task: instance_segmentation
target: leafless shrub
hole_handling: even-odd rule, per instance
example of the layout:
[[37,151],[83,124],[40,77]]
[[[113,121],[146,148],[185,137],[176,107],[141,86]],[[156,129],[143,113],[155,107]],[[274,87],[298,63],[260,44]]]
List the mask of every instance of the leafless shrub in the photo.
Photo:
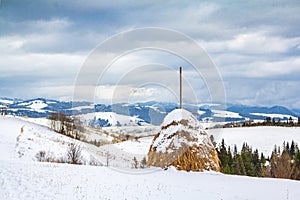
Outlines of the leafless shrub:
[[35,155],[36,159],[40,162],[45,162],[46,158],[46,152],[42,150],[40,151]]
[[73,164],[82,164],[82,157],[81,155],[82,149],[79,145],[75,144],[71,144],[69,147],[67,154],[68,163]]

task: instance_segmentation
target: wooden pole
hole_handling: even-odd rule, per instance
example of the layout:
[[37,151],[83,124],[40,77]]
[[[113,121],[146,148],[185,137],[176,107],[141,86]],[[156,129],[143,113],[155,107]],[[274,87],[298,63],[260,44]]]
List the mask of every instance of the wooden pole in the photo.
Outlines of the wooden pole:
[[180,109],[182,109],[182,67],[180,67]]

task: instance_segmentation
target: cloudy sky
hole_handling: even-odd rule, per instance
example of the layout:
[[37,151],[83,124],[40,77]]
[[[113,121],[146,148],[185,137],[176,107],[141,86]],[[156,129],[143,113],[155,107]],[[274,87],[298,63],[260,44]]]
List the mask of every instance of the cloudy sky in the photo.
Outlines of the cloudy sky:
[[[167,49],[174,47],[184,51],[188,57],[205,62],[205,56],[210,58],[214,64],[222,80],[227,102],[262,106],[282,105],[291,108],[300,108],[300,1],[206,1],[125,1],[72,0],[68,1],[48,0],[40,1],[36,0],[0,0],[0,97],[28,98],[41,97],[64,100],[72,100],[75,86],[83,91],[92,90],[96,102],[125,101],[178,101],[178,92],[177,69],[182,64],[184,72],[184,102],[211,102],[213,92],[219,88],[217,83],[212,88],[204,68],[200,74],[193,71],[193,66],[180,55],[157,49],[142,49],[124,53],[124,49],[134,43],[138,47],[149,47],[149,43],[156,47],[164,44]],[[117,36],[145,27],[155,27],[176,31],[187,36],[203,48],[203,52],[197,51],[189,44],[171,34],[167,37],[146,39],[144,34],[127,37],[120,46]],[[109,67],[103,65],[102,59],[97,60],[98,67],[107,69],[101,75],[90,70],[90,76],[82,72],[92,55],[108,41],[106,52],[98,51],[97,58],[119,58],[112,61]],[[88,81],[93,74],[98,77],[97,81],[89,84],[77,81],[83,76]]]

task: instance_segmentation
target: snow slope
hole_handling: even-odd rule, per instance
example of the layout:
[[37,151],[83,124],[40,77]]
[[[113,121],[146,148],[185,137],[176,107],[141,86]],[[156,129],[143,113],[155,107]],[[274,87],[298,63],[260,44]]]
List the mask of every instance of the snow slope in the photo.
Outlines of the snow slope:
[[0,152],[6,152],[2,154],[5,156],[0,156],[0,160],[13,160],[17,158],[25,162],[29,162],[36,161],[36,154],[41,151],[45,151],[47,155],[57,159],[61,158],[66,159],[67,151],[70,144],[75,143],[82,147],[82,154],[84,163],[88,163],[96,158],[90,153],[92,152],[89,145],[76,141],[73,139],[57,133],[53,131],[46,127],[42,126],[23,120],[19,118],[7,117],[0,117],[0,136],[1,140],[0,144]]
[[239,113],[227,111],[221,110],[211,110],[213,114],[214,117],[217,117],[226,118],[224,117],[229,118],[243,118]]
[[[121,171],[114,168],[97,166],[77,165],[50,163],[42,163],[35,161],[32,157],[37,150],[41,149],[48,149],[56,155],[64,152],[67,144],[74,141],[73,140],[53,132],[45,127],[27,122],[21,119],[0,117],[0,199],[20,199],[24,200],[29,199],[159,199],[229,199],[233,200],[248,199],[276,199],[280,200],[284,199],[295,200],[300,196],[300,182],[288,180],[232,176],[214,172],[207,172],[199,173],[176,171],[173,167],[166,171],[158,168],[132,170],[134,169],[129,169]],[[131,148],[131,153],[137,153],[145,150],[143,146],[145,141],[137,142],[127,142],[119,145],[117,148],[124,150],[122,145]],[[82,146],[87,158],[91,155],[99,153],[94,147],[80,143]],[[131,143],[141,144],[141,148],[133,148]],[[23,133],[21,133],[21,127],[23,127]]]
[[117,114],[113,112],[94,112],[96,113],[91,113],[85,114],[80,116],[81,120],[87,125],[91,125],[96,126],[94,127],[100,126],[99,121],[100,120],[102,121],[102,125],[100,125],[105,127],[116,126],[131,126],[144,125],[148,125],[144,120],[140,119],[137,117],[133,117],[125,115]]
[[173,169],[165,171],[161,170],[154,173],[139,175],[120,173],[105,167],[75,166],[62,164],[54,164],[40,163],[20,165],[14,165],[6,163],[0,163],[0,167],[1,171],[0,176],[0,198],[3,199],[100,199],[153,199],[157,200],[174,199],[203,199],[207,200],[224,199],[238,200],[245,199],[265,199],[280,200],[285,199],[294,200],[298,199],[300,192],[300,182],[294,181],[243,177],[223,175],[218,173],[194,173],[180,172]]

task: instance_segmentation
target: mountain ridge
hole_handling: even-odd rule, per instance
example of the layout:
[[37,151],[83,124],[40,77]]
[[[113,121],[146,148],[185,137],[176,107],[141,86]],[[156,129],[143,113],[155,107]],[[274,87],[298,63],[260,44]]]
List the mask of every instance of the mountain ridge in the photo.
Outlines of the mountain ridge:
[[[178,107],[177,103],[151,101],[147,102],[133,103],[119,103],[111,105],[101,104],[96,104],[89,102],[81,101],[83,102],[61,101],[43,98],[38,98],[26,100],[9,98],[2,97],[4,98],[0,98],[0,106],[6,106],[8,114],[19,116],[26,116],[34,118],[46,118],[51,112],[63,112],[69,115],[94,113],[97,112],[113,112],[117,114],[133,117],[137,117],[143,120],[148,124],[159,125],[167,114]],[[238,104],[230,104],[226,110],[222,110],[220,104],[204,103],[199,105],[193,104],[184,104],[184,108],[195,115],[196,118],[200,121],[224,121],[228,122],[232,121],[251,120],[262,120],[269,116],[272,116],[277,119],[281,119],[285,120],[291,117],[295,120],[298,118],[300,109],[295,112],[283,106],[278,106],[278,105],[269,107],[263,106],[249,106]]]

